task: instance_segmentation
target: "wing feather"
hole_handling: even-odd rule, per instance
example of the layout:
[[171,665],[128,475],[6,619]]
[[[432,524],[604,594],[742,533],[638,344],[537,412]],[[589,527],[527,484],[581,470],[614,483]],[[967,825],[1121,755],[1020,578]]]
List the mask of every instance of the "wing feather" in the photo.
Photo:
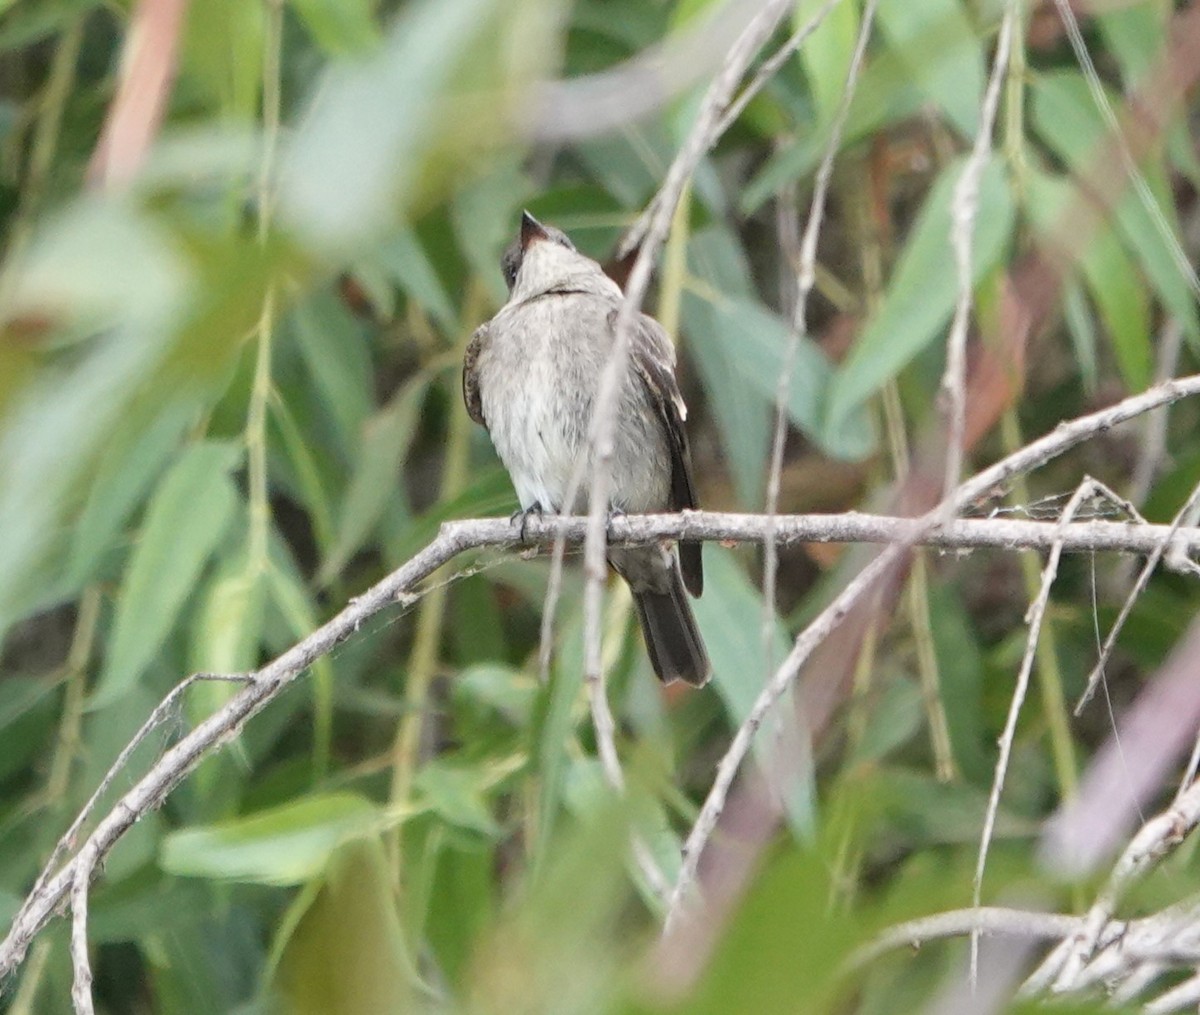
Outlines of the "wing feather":
[[[685,425],[687,411],[675,375],[675,353],[673,345],[662,326],[652,318],[642,314],[636,327],[631,342],[631,364],[647,391],[664,427],[671,458],[670,508],[674,510],[697,509],[698,503],[691,466],[689,445]],[[698,597],[703,591],[702,543],[694,541],[680,541],[680,561],[685,585],[691,594]]]

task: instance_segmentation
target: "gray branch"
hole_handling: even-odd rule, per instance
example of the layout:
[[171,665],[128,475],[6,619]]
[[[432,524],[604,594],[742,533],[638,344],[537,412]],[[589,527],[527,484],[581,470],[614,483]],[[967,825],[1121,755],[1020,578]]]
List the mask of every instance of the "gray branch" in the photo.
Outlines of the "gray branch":
[[[18,912],[0,948],[0,983],[15,971],[35,937],[69,900],[77,877],[85,883],[128,829],[163,800],[207,755],[236,736],[248,720],[264,708],[316,660],[353,635],[366,620],[407,597],[436,570],[463,552],[484,547],[518,546],[516,528],[503,518],[446,522],[435,539],[401,567],[347,605],[336,616],[258,671],[244,676],[246,684],[219,709],[171,746],[101,819],[70,860],[40,876]],[[1059,541],[1064,552],[1105,550],[1146,554],[1169,537],[1177,551],[1200,549],[1200,528],[1179,528],[1172,537],[1169,526],[1092,520],[1064,525],[1058,522],[998,518],[957,520],[945,523],[858,514],[783,516],[686,512],[676,515],[613,518],[609,526],[611,541],[630,545],[669,538],[761,543],[771,529],[779,542],[865,542],[898,545],[920,544],[957,552],[980,548],[1046,549]],[[961,486],[962,501],[975,500],[1093,435],[1154,408],[1200,392],[1200,375],[1164,383],[1108,408],[1064,424]],[[578,545],[586,535],[588,518],[530,519],[526,529],[527,541],[545,546],[560,538]]]

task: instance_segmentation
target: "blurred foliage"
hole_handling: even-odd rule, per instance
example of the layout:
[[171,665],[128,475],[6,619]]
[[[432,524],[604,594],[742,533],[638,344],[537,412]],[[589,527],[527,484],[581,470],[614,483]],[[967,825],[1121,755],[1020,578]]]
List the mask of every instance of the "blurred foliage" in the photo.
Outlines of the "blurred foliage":
[[[532,81],[600,72],[676,39],[712,3],[633,0],[192,0],[164,121],[144,164],[128,185],[89,187],[85,172],[116,91],[131,19],[153,3],[11,0],[0,4],[0,920],[4,926],[56,839],[156,702],[189,671],[247,671],[285,648],[418,549],[444,518],[507,514],[515,500],[484,433],[469,423],[458,396],[464,342],[505,295],[497,261],[523,206],[562,227],[601,260],[653,194],[690,122],[699,86],[617,132],[561,145],[523,143],[518,125],[537,117]],[[894,621],[871,632],[851,698],[811,758],[797,729],[784,730],[805,761],[780,783],[788,819],[694,987],[677,997],[645,963],[662,909],[627,857],[634,828],[670,875],[717,758],[765,678],[756,552],[708,546],[708,588],[696,608],[717,669],[712,690],[695,693],[654,683],[626,599],[614,591],[606,618],[613,703],[631,787],[623,804],[604,788],[582,691],[579,575],[568,570],[551,680],[538,682],[537,641],[546,565],[491,551],[466,555],[417,601],[364,627],[131,831],[109,860],[91,906],[98,1003],[105,1012],[661,1011],[916,1011],[963,962],[961,941],[884,959],[851,976],[839,964],[874,928],[965,902],[995,750],[1024,639],[1029,583],[1012,553],[933,557]],[[948,236],[951,193],[975,130],[1001,5],[987,0],[883,0],[837,167],[814,304],[787,408],[792,425],[781,511],[869,508],[904,466],[899,450],[937,423],[935,397],[956,283]],[[669,243],[684,270],[663,281],[652,308],[677,329],[701,501],[711,509],[761,508],[774,396],[795,283],[786,223],[803,214],[861,19],[857,0],[845,0],[703,161]],[[1194,370],[1200,319],[1155,218],[1129,188],[1066,271],[1057,313],[1030,349],[1020,405],[972,457],[979,464],[1068,417],[1148,384],[1168,314],[1185,332],[1179,372]],[[1036,13],[1008,71],[997,149],[982,180],[973,269],[983,324],[1008,270],[1073,209],[1104,125],[1065,41]],[[1110,724],[1094,709],[1057,745],[1051,717],[1079,690],[1121,587],[1113,558],[1066,562],[1047,625],[1040,688],[1022,719],[986,893],[1020,890],[1068,907],[1078,899],[1037,877],[1030,837],[1073,780],[1052,758],[1081,767]],[[1152,0],[1094,16],[1083,27],[1112,99],[1118,106],[1159,59],[1172,5]],[[1156,578],[1130,623],[1109,679],[1117,706],[1132,696],[1192,619],[1194,590],[1170,576]],[[1196,250],[1197,119],[1179,115],[1140,166],[1164,222]],[[774,660],[861,558],[816,546],[783,553]],[[1107,434],[1031,479],[1031,499],[1069,493],[1086,471],[1127,492],[1142,445],[1133,428]],[[70,1011],[66,927],[56,923],[0,999],[14,1013]],[[1197,423],[1195,406],[1172,411],[1168,458],[1145,510],[1167,520],[1200,475],[1200,459],[1180,441]],[[175,726],[207,716],[234,685],[198,686]],[[1171,868],[1177,897],[1198,887],[1194,863]],[[951,756],[934,757],[930,719],[946,723]],[[153,736],[132,762],[141,772],[165,740]],[[803,0],[796,25],[821,5]]]

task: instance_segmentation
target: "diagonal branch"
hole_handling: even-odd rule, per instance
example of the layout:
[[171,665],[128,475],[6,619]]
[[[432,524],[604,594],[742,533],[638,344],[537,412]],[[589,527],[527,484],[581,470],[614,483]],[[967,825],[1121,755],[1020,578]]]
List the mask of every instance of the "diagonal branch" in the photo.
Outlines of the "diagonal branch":
[[[712,787],[685,843],[683,864],[672,896],[667,922],[668,930],[676,923],[696,881],[701,856],[725,806],[727,794],[761,723],[777,700],[791,684],[816,647],[837,627],[849,612],[909,547],[921,541],[945,516],[941,504],[913,522],[906,540],[892,544],[874,558],[862,571],[797,638],[790,653],[763,689],[719,764]],[[1161,384],[1103,410],[1058,425],[1050,434],[1032,442],[959,486],[949,501],[956,514],[981,497],[1003,488],[1012,478],[1059,455],[1099,431],[1179,398],[1177,386],[1184,383],[1190,391],[1196,377]]]

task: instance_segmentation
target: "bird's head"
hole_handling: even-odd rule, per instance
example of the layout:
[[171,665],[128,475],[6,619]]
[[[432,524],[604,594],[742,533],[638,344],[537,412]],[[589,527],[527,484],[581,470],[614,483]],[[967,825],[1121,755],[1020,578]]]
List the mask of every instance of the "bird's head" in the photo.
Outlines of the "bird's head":
[[545,291],[581,275],[603,275],[597,262],[578,252],[566,233],[556,228],[542,224],[528,212],[523,211],[518,237],[506,250],[502,259],[502,269],[510,294],[526,297]]

